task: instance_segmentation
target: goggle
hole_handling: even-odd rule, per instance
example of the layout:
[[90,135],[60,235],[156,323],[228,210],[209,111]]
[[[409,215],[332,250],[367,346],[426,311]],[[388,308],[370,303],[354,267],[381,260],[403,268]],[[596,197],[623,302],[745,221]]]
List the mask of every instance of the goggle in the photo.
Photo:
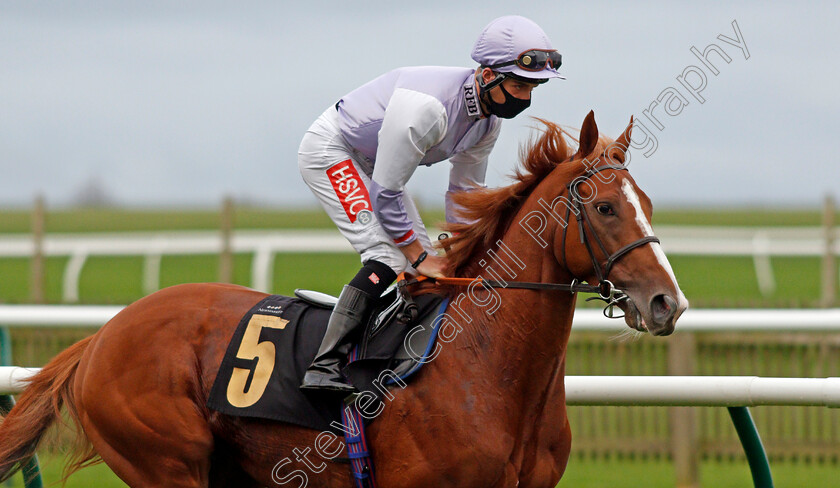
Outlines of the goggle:
[[547,65],[556,70],[562,63],[562,55],[555,50],[531,49],[521,53],[514,61],[505,62],[489,66],[488,67],[492,69],[506,66],[515,65],[524,70],[534,72],[540,71],[546,68]]

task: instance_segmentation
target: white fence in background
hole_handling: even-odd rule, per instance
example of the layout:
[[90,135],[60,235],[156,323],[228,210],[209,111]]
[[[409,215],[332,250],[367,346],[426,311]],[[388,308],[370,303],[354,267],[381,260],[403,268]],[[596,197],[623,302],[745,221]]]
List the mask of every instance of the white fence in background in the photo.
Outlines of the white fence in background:
[[[670,357],[668,371],[675,371],[674,376],[565,376],[566,401],[569,406],[711,406],[748,407],[762,405],[840,407],[840,378],[781,378],[750,376],[682,376],[688,371],[684,365],[670,365]],[[693,337],[692,332],[735,332],[752,331],[775,332],[840,332],[840,309],[770,310],[688,310],[680,319],[675,336],[668,339],[669,347],[676,347],[680,354],[672,355],[677,361],[694,362],[693,354],[678,344]],[[0,327],[100,327],[122,310],[122,306],[48,305],[0,305]],[[699,451],[696,415],[690,410],[679,409],[671,412],[671,425],[680,425],[671,431],[672,453],[678,479],[690,479],[698,469]],[[606,319],[599,310],[582,309],[575,312],[573,331],[605,331],[617,334],[629,330],[622,320]],[[25,385],[25,379],[38,372],[37,368],[0,367],[0,394],[20,392]]]
[[[827,243],[832,242],[834,256],[840,256],[840,239],[827,239],[825,228],[814,227],[734,228],[724,227],[659,226],[656,230],[665,252],[672,255],[717,256],[749,256],[753,258],[759,288],[764,295],[770,295],[776,289],[770,259],[776,256],[819,257],[825,255]],[[165,255],[185,255],[218,254],[224,249],[221,233],[212,231],[200,232],[156,232],[152,233],[128,232],[108,234],[47,234],[44,240],[43,253],[47,256],[69,257],[63,277],[63,301],[70,303],[77,302],[79,297],[79,280],[84,264],[90,256],[144,256],[143,290],[146,295],[159,288],[161,258]],[[231,248],[234,253],[253,253],[251,287],[264,291],[270,291],[275,253],[321,253],[352,252],[352,246],[335,230],[285,231],[237,231],[233,234]],[[30,235],[0,235],[0,258],[33,256],[34,242]]]
[[[44,238],[43,251],[45,256],[69,257],[63,277],[63,301],[70,303],[77,302],[79,297],[79,281],[84,264],[89,256],[144,256],[143,279],[143,294],[150,294],[159,288],[161,258],[165,255],[193,255],[220,254],[224,245],[221,233],[212,231],[176,232],[128,232],[105,234],[49,234]],[[253,253],[251,287],[267,292],[270,288],[275,254],[280,252],[297,253],[314,253],[353,252],[352,246],[336,231],[328,230],[310,230],[306,231],[238,231],[233,234],[230,250],[235,253]],[[0,235],[0,257],[28,257],[33,255],[34,244],[30,235]]]
[[[825,332],[840,332],[840,309],[688,309],[680,319],[677,328],[678,332]],[[16,305],[0,304],[0,327],[100,327],[122,310],[124,306],[114,305]],[[574,314],[573,331],[623,332],[629,330],[622,319],[607,319],[599,309],[577,309]]]
[[[809,405],[840,407],[840,378],[785,378],[685,376],[566,376],[567,402],[571,405],[668,405],[699,406]],[[710,310],[688,310],[680,320],[677,332],[736,332],[753,331],[776,332],[840,332],[840,309],[770,310],[754,309]],[[67,305],[0,305],[0,327],[100,327],[123,309],[121,306]],[[619,332],[627,330],[623,320],[609,320],[598,310],[582,309],[575,312],[573,330]],[[33,368],[0,368],[0,392],[17,392],[22,379],[32,374]]]
[[[756,406],[763,405],[840,407],[840,378],[779,378],[748,376],[565,376],[566,400],[567,405],[606,406]],[[39,368],[0,367],[0,394],[16,394],[21,392],[26,384],[26,380],[37,373]]]

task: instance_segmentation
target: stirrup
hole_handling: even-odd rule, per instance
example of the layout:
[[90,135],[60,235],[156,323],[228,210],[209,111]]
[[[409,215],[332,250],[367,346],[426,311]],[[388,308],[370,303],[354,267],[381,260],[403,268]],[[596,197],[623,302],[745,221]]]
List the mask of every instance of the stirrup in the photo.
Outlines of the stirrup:
[[347,393],[357,393],[358,391],[355,387],[345,382],[336,380],[335,376],[327,373],[307,371],[300,386],[300,390],[309,391],[338,392]]

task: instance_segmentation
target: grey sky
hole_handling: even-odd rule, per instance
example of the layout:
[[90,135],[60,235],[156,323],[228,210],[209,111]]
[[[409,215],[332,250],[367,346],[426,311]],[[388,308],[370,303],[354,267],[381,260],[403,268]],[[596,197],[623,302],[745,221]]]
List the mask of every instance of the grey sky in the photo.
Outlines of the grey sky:
[[[317,204],[298,174],[296,159],[298,143],[309,124],[344,93],[394,67],[409,65],[473,66],[469,53],[480,28],[497,16],[518,13],[539,22],[564,57],[565,82],[558,79],[536,89],[529,114],[578,128],[588,110],[594,108],[600,129],[611,137],[620,134],[632,113],[654,131],[660,147],[649,159],[634,151],[630,169],[640,184],[658,205],[703,204],[818,205],[825,191],[840,196],[840,163],[832,145],[840,128],[840,92],[837,88],[840,2],[762,3],[653,2],[629,3],[538,1],[523,2],[427,1],[404,7],[400,2],[220,2],[202,1],[97,2],[0,2],[0,205],[26,205],[41,191],[52,206],[67,203],[87,182],[99,180],[118,203],[133,205],[216,205],[224,194],[262,203],[304,206]],[[534,121],[522,116],[505,123],[487,175],[490,186],[504,184]],[[720,75],[709,74],[701,105],[675,79],[688,65],[701,65],[688,48],[704,49],[710,42],[720,45],[733,60],[729,65],[712,55]],[[418,170],[408,187],[425,204],[439,204],[446,186],[448,162]],[[690,102],[677,117],[658,113],[665,130],[656,130],[641,113],[667,87],[678,88]],[[716,37],[734,37],[731,21],[737,19],[751,58]]]

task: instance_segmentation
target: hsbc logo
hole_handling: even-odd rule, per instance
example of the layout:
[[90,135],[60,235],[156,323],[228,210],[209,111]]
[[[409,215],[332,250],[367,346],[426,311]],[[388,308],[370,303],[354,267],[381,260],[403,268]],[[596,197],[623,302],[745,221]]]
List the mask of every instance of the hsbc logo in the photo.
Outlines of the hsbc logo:
[[[330,167],[327,171],[328,177],[351,223],[355,223],[358,217],[368,215],[372,209],[369,194],[355,167],[350,159],[349,159]],[[360,221],[364,224],[370,221],[370,218],[361,218]]]

